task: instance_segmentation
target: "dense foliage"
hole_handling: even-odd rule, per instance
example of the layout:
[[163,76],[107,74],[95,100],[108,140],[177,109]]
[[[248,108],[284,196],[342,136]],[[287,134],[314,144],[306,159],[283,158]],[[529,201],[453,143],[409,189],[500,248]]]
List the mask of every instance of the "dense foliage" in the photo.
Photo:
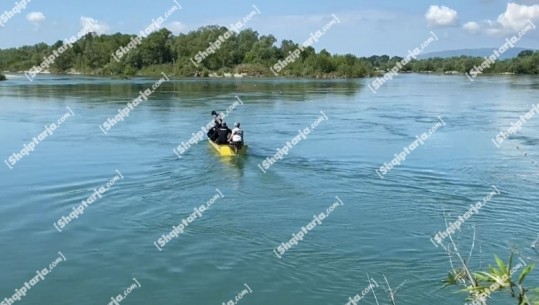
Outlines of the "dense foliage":
[[[231,32],[231,36],[224,40],[214,54],[209,54],[199,62],[194,59],[227,32],[228,28],[217,26],[207,26],[186,34],[175,36],[165,28],[151,34],[117,60],[113,55],[121,48],[133,43],[135,36],[117,33],[112,35],[87,34],[56,57],[51,65],[45,69],[55,73],[75,73],[107,75],[131,75],[140,74],[149,75],[164,72],[169,75],[184,76],[208,76],[212,74],[223,75],[227,73],[244,73],[251,76],[274,76],[269,68],[289,57],[289,62],[280,70],[279,75],[294,77],[361,77],[377,75],[394,67],[403,58],[384,55],[359,58],[351,54],[341,55],[332,55],[324,49],[317,53],[313,47],[307,47],[292,60],[290,56],[301,46],[289,40],[283,40],[279,47],[273,35],[261,36],[257,32],[247,28],[239,33]],[[38,66],[65,44],[61,40],[50,46],[44,43],[16,48],[0,50],[0,71],[28,71],[34,66]],[[402,68],[400,72],[435,72],[442,73],[452,71],[463,73],[482,63],[486,59],[462,56],[448,59],[436,58],[421,60],[413,60]],[[491,73],[539,74],[539,52],[523,51],[517,58],[496,62],[483,72]]]

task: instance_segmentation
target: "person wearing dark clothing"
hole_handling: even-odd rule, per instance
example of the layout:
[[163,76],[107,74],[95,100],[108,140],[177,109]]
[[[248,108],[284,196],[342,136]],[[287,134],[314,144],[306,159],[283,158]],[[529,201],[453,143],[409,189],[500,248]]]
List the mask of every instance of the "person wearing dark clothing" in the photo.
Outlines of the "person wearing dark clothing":
[[231,132],[226,123],[227,122],[223,122],[217,132],[217,139],[216,143],[219,144],[228,144],[229,139]]
[[216,111],[212,111],[211,114],[214,118],[214,126],[208,131],[207,135],[212,141],[216,141],[216,140],[218,136],[218,131],[221,126],[222,120],[220,116],[218,115]]
[[215,111],[211,111],[213,112],[211,113],[214,118],[214,127],[218,129],[219,128],[220,128],[223,121],[219,114]]

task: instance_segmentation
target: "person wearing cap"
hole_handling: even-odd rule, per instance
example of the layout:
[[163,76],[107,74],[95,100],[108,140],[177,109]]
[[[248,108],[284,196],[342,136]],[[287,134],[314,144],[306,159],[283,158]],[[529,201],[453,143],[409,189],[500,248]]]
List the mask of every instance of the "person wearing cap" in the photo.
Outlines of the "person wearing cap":
[[241,148],[241,147],[243,143],[243,131],[240,127],[240,123],[238,122],[237,121],[234,125],[234,127],[231,132],[230,143],[236,145]]
[[223,121],[221,117],[216,111],[212,111],[211,115],[214,117],[214,127],[219,128],[221,124]]
[[216,141],[216,140],[218,136],[218,131],[221,126],[222,121],[223,122],[222,118],[218,115],[216,111],[212,111],[211,114],[214,118],[214,126],[208,131],[207,135],[212,141]]
[[217,132],[217,139],[216,143],[219,144],[228,144],[231,132],[226,123],[227,122],[222,122],[222,123],[220,127]]

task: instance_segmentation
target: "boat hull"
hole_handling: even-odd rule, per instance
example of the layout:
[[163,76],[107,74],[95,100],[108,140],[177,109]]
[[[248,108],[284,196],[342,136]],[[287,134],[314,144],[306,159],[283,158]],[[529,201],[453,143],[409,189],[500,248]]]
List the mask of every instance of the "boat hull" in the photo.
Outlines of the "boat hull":
[[236,154],[235,152],[231,146],[226,144],[224,145],[220,145],[215,143],[209,139],[208,140],[208,141],[213,148],[222,156],[227,156],[244,155],[246,154],[248,146],[247,145],[243,145],[241,149]]

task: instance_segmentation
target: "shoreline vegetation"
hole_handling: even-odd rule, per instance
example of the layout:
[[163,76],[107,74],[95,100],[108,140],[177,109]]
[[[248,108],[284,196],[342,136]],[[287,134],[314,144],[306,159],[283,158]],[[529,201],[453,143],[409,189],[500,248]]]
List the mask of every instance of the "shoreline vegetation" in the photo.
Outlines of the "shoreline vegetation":
[[[270,68],[278,64],[284,67],[277,77],[302,78],[357,78],[382,76],[396,66],[404,57],[384,55],[380,56],[360,57],[350,54],[341,55],[331,54],[324,49],[318,52],[312,47],[307,47],[298,55],[295,51],[300,45],[290,40],[283,40],[278,46],[276,38],[272,35],[261,35],[250,28],[221,39],[229,29],[219,26],[206,26],[194,31],[176,36],[166,29],[154,32],[144,38],[119,33],[108,35],[87,34],[73,44],[58,41],[52,45],[41,43],[34,45],[0,50],[0,71],[22,73],[38,69],[42,73],[98,75],[124,79],[133,76],[153,76],[163,73],[177,77],[275,77]],[[526,50],[519,53],[516,58],[494,61],[485,66],[485,58],[464,56],[447,58],[413,59],[400,69],[399,73],[423,73],[456,74],[470,73],[475,66],[481,68],[480,74],[539,74],[539,51]],[[216,41],[222,41],[217,48]]]
[[[351,54],[341,55],[331,54],[324,49],[317,53],[314,48],[308,47],[299,54],[295,53],[299,45],[286,39],[277,47],[275,36],[261,36],[255,31],[248,29],[237,34],[233,34],[216,50],[213,43],[228,31],[225,27],[209,26],[175,37],[169,30],[163,29],[149,35],[137,44],[132,43],[138,37],[122,34],[104,35],[88,34],[71,45],[60,41],[50,46],[44,43],[16,48],[0,50],[0,71],[23,73],[41,65],[40,74],[76,74],[104,76],[122,80],[131,76],[149,76],[165,74],[177,77],[275,77],[270,68],[281,62],[286,61],[279,77],[302,78],[356,78],[380,76],[392,70],[404,58],[386,56],[357,57]],[[467,256],[449,233],[445,241],[439,243],[449,261],[449,271],[440,288],[449,287],[462,295],[467,304],[487,305],[496,297],[503,295],[506,302],[510,296],[517,305],[539,305],[538,296],[539,288],[526,277],[534,271],[535,265],[524,260],[529,258],[512,249],[507,262],[494,255],[494,262],[483,267],[481,252],[478,257],[475,253],[476,233],[474,228],[471,244],[466,250]],[[464,56],[447,58],[414,59],[400,69],[398,73],[469,74],[482,74],[539,75],[539,51],[524,50],[516,58],[488,61],[484,58]],[[397,292],[406,282],[405,280],[393,290],[384,274],[386,296],[392,305],[396,305]],[[200,53],[208,50],[208,46],[212,46],[214,52],[195,63],[194,59],[203,57]],[[356,304],[361,298],[357,295],[346,304]],[[536,247],[539,236],[530,247],[538,254]],[[113,56],[118,50],[122,50],[119,61]],[[5,80],[5,76],[0,73],[0,81]],[[286,60],[293,54],[294,60]],[[444,211],[444,221],[448,223]]]

